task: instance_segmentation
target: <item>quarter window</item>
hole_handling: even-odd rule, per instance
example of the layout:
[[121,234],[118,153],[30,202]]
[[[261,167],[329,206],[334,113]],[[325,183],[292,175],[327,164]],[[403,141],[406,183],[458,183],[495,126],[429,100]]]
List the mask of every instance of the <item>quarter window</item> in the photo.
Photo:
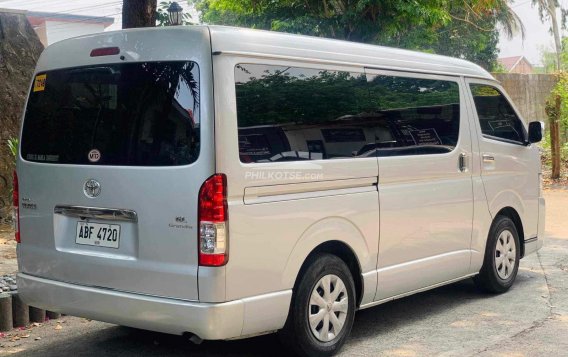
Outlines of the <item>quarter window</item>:
[[374,143],[374,129],[358,119],[358,115],[364,112],[364,104],[368,96],[365,74],[304,68],[250,64],[242,64],[235,67],[236,92],[240,158],[243,163],[349,158],[367,143]]
[[492,86],[480,84],[472,84],[470,85],[481,128],[482,134],[487,137],[501,139],[518,143],[524,143],[525,139],[525,129],[520,119],[517,115],[508,101],[501,92]]

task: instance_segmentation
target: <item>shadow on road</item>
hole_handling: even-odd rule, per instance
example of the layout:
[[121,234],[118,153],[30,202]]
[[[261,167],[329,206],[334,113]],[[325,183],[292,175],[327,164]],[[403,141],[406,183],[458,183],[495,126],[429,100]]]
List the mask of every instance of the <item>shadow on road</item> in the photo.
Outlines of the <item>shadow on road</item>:
[[[62,356],[131,356],[148,355],[171,356],[269,356],[274,357],[291,355],[279,343],[276,335],[267,335],[249,339],[232,341],[206,341],[200,345],[194,345],[183,337],[150,332],[115,326],[86,332],[77,336],[60,339],[56,342],[27,350],[18,355],[47,357]],[[470,279],[430,291],[411,296],[358,312],[350,340],[352,342],[374,338],[381,339],[381,334],[407,324],[412,324],[442,313],[447,313],[454,309],[464,309],[468,303],[492,297],[478,292]],[[529,277],[520,273],[513,289],[521,287]],[[349,354],[349,343],[343,351]]]

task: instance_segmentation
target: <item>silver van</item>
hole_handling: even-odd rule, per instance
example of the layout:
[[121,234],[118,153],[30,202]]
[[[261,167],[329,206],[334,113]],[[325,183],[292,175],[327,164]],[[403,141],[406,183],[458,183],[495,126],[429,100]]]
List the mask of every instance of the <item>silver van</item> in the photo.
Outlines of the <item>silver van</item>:
[[192,337],[194,341],[243,338],[278,331],[283,341],[302,356],[328,356],[339,350],[350,333],[355,311],[470,277],[486,292],[503,293],[513,285],[521,258],[543,246],[545,205],[540,186],[541,174],[538,146],[542,136],[540,122],[525,123],[498,82],[482,68],[463,60],[375,46],[278,33],[213,26],[182,26],[110,32],[70,39],[48,46],[39,59],[24,114],[14,191],[19,263],[18,285],[22,297],[28,304],[63,313],[139,328]]

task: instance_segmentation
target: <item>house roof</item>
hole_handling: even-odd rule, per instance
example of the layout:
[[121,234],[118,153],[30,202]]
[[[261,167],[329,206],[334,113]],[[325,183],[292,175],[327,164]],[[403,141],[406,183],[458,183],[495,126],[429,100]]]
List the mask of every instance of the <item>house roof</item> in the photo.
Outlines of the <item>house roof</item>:
[[509,72],[515,68],[523,59],[530,65],[532,66],[529,61],[524,58],[524,56],[511,56],[513,57],[508,57],[498,58],[498,62]]
[[34,11],[28,11],[26,14],[30,23],[35,26],[43,24],[46,21],[71,22],[80,23],[96,23],[103,24],[106,28],[114,23],[114,17],[95,16],[79,15],[63,13],[40,12]]

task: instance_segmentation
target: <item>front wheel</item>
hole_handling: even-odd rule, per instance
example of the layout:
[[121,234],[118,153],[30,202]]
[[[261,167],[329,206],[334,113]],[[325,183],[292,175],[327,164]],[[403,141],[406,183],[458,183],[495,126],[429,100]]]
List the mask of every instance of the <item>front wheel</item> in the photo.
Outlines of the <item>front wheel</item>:
[[333,355],[342,347],[350,332],[353,323],[355,310],[355,291],[353,278],[346,264],[336,256],[329,254],[317,254],[310,262],[308,267],[301,277],[293,297],[287,322],[279,334],[283,343],[301,356],[315,356],[320,357]]
[[503,216],[498,216],[493,223],[489,235],[485,253],[484,262],[479,274],[474,279],[477,286],[483,290],[490,293],[501,293],[505,292],[513,285],[518,271],[520,258],[520,244],[518,233],[514,224],[510,218]]

